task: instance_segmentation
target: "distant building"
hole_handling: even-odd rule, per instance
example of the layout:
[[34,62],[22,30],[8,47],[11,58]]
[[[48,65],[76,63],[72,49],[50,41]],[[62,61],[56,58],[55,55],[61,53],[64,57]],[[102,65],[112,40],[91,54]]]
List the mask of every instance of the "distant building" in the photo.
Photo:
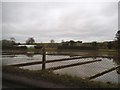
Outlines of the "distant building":
[[33,48],[37,45],[16,45],[19,47],[26,46],[28,48]]

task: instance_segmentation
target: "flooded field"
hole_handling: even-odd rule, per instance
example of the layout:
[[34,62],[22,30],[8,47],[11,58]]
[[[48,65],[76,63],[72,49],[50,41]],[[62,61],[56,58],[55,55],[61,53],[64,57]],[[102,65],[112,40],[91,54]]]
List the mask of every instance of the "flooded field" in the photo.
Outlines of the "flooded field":
[[[70,67],[63,68],[54,70],[55,73],[63,74],[67,74],[72,76],[76,76],[84,78],[86,78],[96,74],[104,71],[113,67],[118,66],[118,64],[117,60],[116,60],[112,58],[102,58],[98,57],[100,58],[92,58],[76,59],[66,61],[62,61],[49,63],[46,64],[46,68],[56,67],[59,66],[72,64],[80,62],[90,61],[95,60],[101,59],[102,60],[98,62],[88,63],[90,64],[77,65]],[[2,55],[2,64],[5,65],[10,65],[20,63],[36,61],[42,61],[42,55],[35,55],[31,56],[23,55]],[[115,71],[112,71],[108,73],[94,79],[93,80],[101,81],[106,82],[118,83],[118,82],[120,83],[119,81],[120,75],[118,71],[117,70],[113,70]],[[70,58],[70,56],[66,55],[47,55],[46,58],[47,61],[52,60],[66,58]],[[42,66],[43,65],[39,64],[37,65],[33,65],[20,67],[23,68],[33,70],[41,70]]]

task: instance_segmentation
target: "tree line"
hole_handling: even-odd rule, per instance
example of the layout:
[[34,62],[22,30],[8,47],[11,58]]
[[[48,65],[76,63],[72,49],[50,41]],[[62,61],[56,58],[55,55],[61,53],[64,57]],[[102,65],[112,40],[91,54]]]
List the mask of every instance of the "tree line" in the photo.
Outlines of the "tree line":
[[[36,45],[35,48],[38,49],[42,48],[42,46],[45,46],[49,48],[65,49],[74,49],[78,50],[76,49],[83,50],[85,49],[90,50],[105,49],[120,49],[120,31],[119,29],[115,36],[116,39],[113,41],[111,41],[99,43],[95,41],[95,42],[86,43],[82,43],[82,41],[78,41],[76,42],[72,40],[68,41],[66,41],[66,42],[62,40],[62,42],[60,43],[54,43],[56,42],[52,39],[51,41],[50,39],[50,43],[45,43],[47,44],[43,43],[36,43],[34,38],[32,37],[28,38],[25,42],[27,42],[24,44],[29,45]],[[26,49],[26,48],[25,46],[19,47],[17,47],[17,45],[21,45],[21,43],[16,43],[16,41],[14,37],[11,37],[10,40],[4,40],[0,41],[1,43],[2,41],[2,49]]]

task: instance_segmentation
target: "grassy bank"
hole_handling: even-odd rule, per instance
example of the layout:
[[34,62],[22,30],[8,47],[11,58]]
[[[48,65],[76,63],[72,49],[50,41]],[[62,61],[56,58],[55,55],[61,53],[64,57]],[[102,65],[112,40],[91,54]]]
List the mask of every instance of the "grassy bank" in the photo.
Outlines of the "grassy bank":
[[[46,48],[46,52],[49,52],[46,54],[51,54],[66,55],[82,55],[80,56],[89,55],[104,55],[102,56],[106,55],[110,55],[111,56],[116,55],[117,51],[118,50],[110,49],[105,49],[91,50],[76,50],[72,49],[66,50],[61,49],[61,51],[59,48],[59,50],[55,48]],[[42,50],[40,49],[34,49],[28,48],[30,49],[17,50],[19,49],[11,50],[4,50],[2,51],[10,54],[26,54],[28,52],[34,52],[36,54],[42,54]]]
[[97,51],[101,54],[102,54],[115,55],[117,52],[118,54],[118,51],[114,49],[100,49]]
[[33,78],[37,80],[42,80],[40,79],[45,80],[46,80],[50,82],[61,84],[68,86],[76,87],[85,88],[117,88],[118,86],[117,84],[107,83],[100,82],[96,81],[90,81],[86,79],[83,79],[79,77],[73,77],[66,74],[62,75],[53,73],[52,71],[42,71],[38,70],[34,71],[25,69],[21,69],[17,67],[5,66],[2,67],[3,72],[5,72],[18,75],[25,76],[29,78]]

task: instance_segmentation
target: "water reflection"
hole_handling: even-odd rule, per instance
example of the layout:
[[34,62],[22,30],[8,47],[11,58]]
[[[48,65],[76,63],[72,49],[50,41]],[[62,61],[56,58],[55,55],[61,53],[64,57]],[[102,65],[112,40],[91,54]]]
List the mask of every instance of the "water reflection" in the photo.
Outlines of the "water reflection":
[[[120,65],[120,53],[118,52],[114,57],[114,59],[113,57],[114,62],[117,66]],[[120,67],[116,69],[116,71],[118,75],[118,82],[120,85]]]
[[30,57],[26,60],[33,60],[34,58],[33,59],[34,53],[35,52],[27,52],[26,55],[28,57]]
[[[117,66],[120,65],[120,53],[118,53],[118,54],[114,56],[113,61]],[[115,70],[118,72],[116,73],[120,74],[120,68],[119,68]]]
[[[113,57],[115,58],[103,58],[101,57],[97,58],[99,57],[91,58],[92,57],[88,58],[80,59],[65,61],[56,62],[52,63],[47,63],[46,66],[47,68],[54,67],[58,66],[71,64],[81,62],[89,61],[95,59],[102,59],[102,61],[94,63],[87,64],[85,65],[81,65],[80,67],[80,65],[73,67],[66,68],[58,70],[53,71],[56,73],[65,74],[66,74],[66,73],[70,75],[82,77],[85,78],[83,77],[88,77],[92,75],[96,74],[105,70],[108,69],[112,68],[112,67],[120,65],[120,55],[116,55],[116,56]],[[35,53],[33,52],[28,52],[24,55],[13,55],[9,57],[6,58],[5,56],[3,59],[3,64],[12,64],[17,63],[28,62],[31,60],[32,62],[32,60],[37,61],[41,61],[42,59],[42,55],[38,54],[40,55],[35,55]],[[104,81],[114,82],[116,83],[120,77],[120,68],[118,68],[115,72],[115,70],[112,72],[106,74],[102,76],[95,79],[95,80],[99,80]],[[72,55],[48,55],[46,56],[47,60],[59,59],[63,58],[76,57],[78,56],[77,51],[74,55],[72,52]],[[26,66],[22,68],[26,68],[24,69],[40,70],[41,69],[41,65],[34,65],[30,66]],[[29,61],[27,61],[28,59]]]
[[7,57],[13,58],[17,56],[15,54],[13,55],[2,55],[2,58]]

